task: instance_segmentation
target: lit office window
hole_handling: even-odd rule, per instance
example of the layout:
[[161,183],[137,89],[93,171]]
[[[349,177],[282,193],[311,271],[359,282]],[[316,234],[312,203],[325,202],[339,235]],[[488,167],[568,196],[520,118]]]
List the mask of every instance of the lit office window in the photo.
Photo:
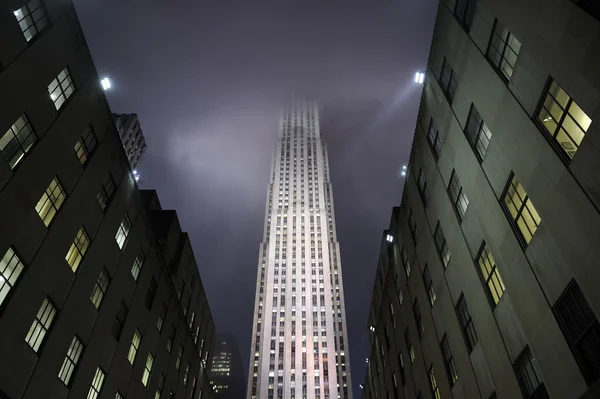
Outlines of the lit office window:
[[148,353],[148,355],[145,366],[142,378],[142,382],[144,386],[147,386],[148,382],[150,378],[154,359],[151,353]]
[[510,178],[510,182],[504,195],[503,202],[505,205],[505,211],[510,218],[515,227],[517,228],[524,243],[528,245],[541,222],[540,216],[526,193],[524,188],[513,172]]
[[487,57],[488,59],[506,81],[510,80],[514,70],[521,47],[520,41],[497,19],[495,21],[494,28],[487,52]]
[[74,150],[82,166],[86,164],[90,156],[95,150],[97,146],[97,140],[95,136],[91,127],[88,127],[81,138],[77,142],[74,147]]
[[23,264],[12,248],[9,248],[0,261],[0,308],[14,286],[17,282],[24,268]]
[[438,253],[442,261],[444,268],[447,268],[451,258],[451,253],[448,248],[444,234],[439,221],[438,222],[434,235],[435,242]]
[[29,151],[37,139],[32,127],[26,115],[24,114],[19,117],[0,139],[0,150],[3,156],[13,170]]
[[115,191],[115,184],[111,174],[109,173],[108,179],[102,186],[100,191],[97,195],[97,200],[100,207],[102,211],[105,211],[114,195]]
[[48,26],[48,17],[41,0],[32,0],[22,7],[15,11],[13,13],[25,38],[28,42],[44,29]]
[[124,246],[129,234],[131,230],[131,222],[127,213],[125,215],[119,227],[115,236],[115,239],[120,249],[123,249]]
[[451,176],[449,185],[447,190],[457,215],[460,223],[462,221],[466,213],[468,207],[469,201],[462,187],[455,170],[453,170]]
[[66,355],[61,368],[59,372],[59,378],[65,385],[69,386],[69,384],[79,361],[83,349],[83,345],[76,335],[72,341]]
[[188,378],[189,378],[190,364],[188,363],[184,372],[184,376],[183,381],[184,386],[187,386]]
[[529,347],[526,347],[513,366],[524,398],[527,399],[548,399],[550,398],[545,387],[537,362],[530,351]]
[[49,298],[45,298],[40,308],[37,313],[36,317],[31,326],[25,340],[35,352],[38,352],[52,324],[57,312],[56,308],[51,302]]
[[90,298],[96,309],[100,309],[99,308],[106,293],[110,282],[110,276],[106,269],[101,270],[96,282],[92,293]]
[[428,132],[427,137],[428,142],[436,160],[439,158],[441,152],[442,144],[442,140],[441,135],[434,122],[433,118],[431,118]]
[[105,373],[98,367],[96,371],[89,391],[87,397],[87,399],[96,399],[99,397],[103,384],[105,377]]
[[487,244],[484,241],[482,248],[476,261],[481,276],[485,284],[488,295],[495,305],[499,302],[505,291],[505,287],[502,279],[494,259]]
[[81,227],[78,232],[65,258],[74,273],[76,271],[89,247],[90,243],[89,237],[85,231],[83,227]]
[[427,291],[430,301],[431,306],[433,306],[435,302],[436,298],[436,294],[434,289],[432,280],[429,272],[428,265],[426,264],[423,271],[423,279],[426,291]]
[[138,329],[136,329],[132,338],[132,341],[128,352],[127,359],[133,366],[135,359],[141,340],[141,334]]
[[480,115],[476,108],[472,103],[465,128],[465,134],[479,161],[481,163],[485,157],[488,149],[492,134]]
[[420,169],[418,175],[418,181],[417,179],[418,186],[418,190],[424,205],[424,207],[427,207],[429,201],[430,195],[428,188],[427,183],[425,179],[424,174],[422,169]]
[[538,113],[537,118],[545,133],[549,135],[560,147],[562,151],[570,160],[574,157],[592,121],[584,111],[579,106],[562,88],[555,80],[552,80],[542,98]]
[[142,248],[139,252],[136,257],[132,266],[131,273],[135,282],[138,279],[143,263],[145,259],[145,255]]
[[71,96],[74,91],[74,85],[67,68],[64,68],[59,74],[48,86],[48,91],[56,109],[59,110],[63,105],[67,99]]
[[445,333],[440,344],[442,351],[443,356],[446,369],[450,381],[451,387],[458,379],[458,375],[456,367],[446,334]]
[[469,353],[473,350],[478,341],[478,337],[475,329],[473,321],[467,307],[466,301],[463,295],[461,295],[457,303],[456,307],[456,311],[458,319],[465,341]]
[[433,366],[431,366],[429,370],[429,378],[431,390],[433,395],[434,399],[441,399],[441,395],[440,392],[435,375],[435,371]]
[[443,92],[447,99],[451,106],[456,92],[457,84],[456,78],[456,74],[450,64],[446,58],[444,58],[442,69],[440,76],[439,83]]
[[50,183],[42,195],[35,208],[38,214],[44,223],[46,227],[48,227],[65,200],[66,194],[56,176]]

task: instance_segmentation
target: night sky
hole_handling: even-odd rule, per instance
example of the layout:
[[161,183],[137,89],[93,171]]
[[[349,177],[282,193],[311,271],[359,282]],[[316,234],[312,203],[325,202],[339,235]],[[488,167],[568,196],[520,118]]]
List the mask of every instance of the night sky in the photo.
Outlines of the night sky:
[[353,386],[356,398],[365,375],[365,359],[368,355],[367,320],[382,231],[388,226],[392,207],[400,203],[403,181],[399,170],[408,161],[421,87],[413,83],[414,72],[425,68],[438,0],[302,0],[256,1],[240,0],[74,0],[99,74],[111,77],[113,88],[107,95],[113,112],[138,114],[149,148],[139,169],[143,177],[142,188],[156,188],[164,208],[177,210],[183,229],[189,232],[217,329],[236,333],[247,374],[259,246],[262,236],[270,163],[277,136],[278,118],[282,99],[300,92],[318,98],[321,106],[321,133],[328,145],[338,235],[341,251]]

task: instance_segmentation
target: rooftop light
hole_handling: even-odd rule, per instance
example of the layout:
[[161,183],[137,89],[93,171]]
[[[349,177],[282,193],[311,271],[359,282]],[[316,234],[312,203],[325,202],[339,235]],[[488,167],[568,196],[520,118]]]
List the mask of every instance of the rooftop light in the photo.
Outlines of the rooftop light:
[[415,83],[422,84],[424,83],[425,75],[425,73],[423,72],[416,72],[415,75],[415,80],[414,78]]
[[112,87],[110,80],[107,78],[103,78],[100,83],[101,83],[103,90],[106,91]]

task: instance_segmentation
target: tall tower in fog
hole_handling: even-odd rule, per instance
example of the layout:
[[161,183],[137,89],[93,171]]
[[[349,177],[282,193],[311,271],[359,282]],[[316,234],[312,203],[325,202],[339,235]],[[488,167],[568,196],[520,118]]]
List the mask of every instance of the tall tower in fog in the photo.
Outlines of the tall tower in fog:
[[267,198],[263,240],[260,245],[249,372],[247,399],[316,399],[352,398],[340,254],[336,233],[332,189],[329,174],[327,147],[320,134],[317,104],[302,100],[297,100],[287,105],[280,116],[278,142],[274,152]]

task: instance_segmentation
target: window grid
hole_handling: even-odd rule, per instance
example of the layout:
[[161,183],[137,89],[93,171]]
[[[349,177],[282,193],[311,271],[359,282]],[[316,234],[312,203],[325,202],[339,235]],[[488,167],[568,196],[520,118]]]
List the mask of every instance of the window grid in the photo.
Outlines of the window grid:
[[68,68],[64,68],[59,74],[48,86],[48,91],[53,102],[55,106],[56,110],[59,110],[74,91],[74,85],[69,73]]
[[82,353],[83,349],[83,345],[77,336],[74,336],[66,355],[59,373],[59,377],[65,385],[69,386],[72,377],[74,373]]
[[422,200],[425,208],[427,207],[429,200],[430,196],[426,181],[424,175],[423,170],[421,169],[419,170],[418,179],[418,190]]
[[163,374],[161,373],[159,377],[159,379],[156,392],[155,395],[155,399],[160,399],[162,392],[164,388],[165,378]]
[[429,376],[430,386],[432,393],[433,397],[436,399],[441,399],[441,395],[440,392],[435,375],[435,371],[433,365],[432,365],[429,370]]
[[404,246],[403,246],[401,251],[401,255],[403,266],[404,267],[407,278],[410,276],[411,270],[411,266]]
[[416,247],[419,239],[419,233],[417,225],[414,219],[413,212],[413,210],[411,209],[408,220],[409,224],[409,228],[411,233],[411,236]]
[[40,0],[32,0],[22,7],[13,13],[27,42],[31,41],[34,37],[48,26],[48,20],[46,11]]
[[88,127],[85,132],[83,136],[78,140],[74,147],[74,150],[82,166],[86,164],[90,156],[95,150],[97,146],[97,140],[91,127]]
[[112,327],[112,334],[114,338],[118,341],[120,338],[124,323],[127,316],[128,310],[127,306],[126,306],[125,302],[121,301],[121,303],[116,315],[115,320]]
[[526,347],[523,352],[515,362],[514,367],[518,382],[525,399],[549,399],[549,396],[547,392],[535,359],[530,351],[529,347]]
[[177,356],[176,361],[176,369],[179,370],[183,354],[183,346],[180,346]]
[[459,322],[467,348],[470,354],[474,348],[478,341],[478,337],[475,329],[474,324],[468,309],[466,301],[463,294],[461,295],[456,306],[456,311]]
[[451,106],[455,95],[457,86],[456,75],[446,58],[444,58],[442,69],[440,76],[439,83],[443,92],[447,99]]
[[488,48],[486,56],[491,63],[500,74],[503,79],[507,82],[511,79],[517,60],[521,47],[521,42],[496,18],[493,31]]
[[417,301],[416,299],[413,305],[413,312],[415,319],[415,320],[420,339],[421,338],[423,333],[424,333],[424,326],[422,322],[422,317],[418,303],[418,299]]
[[480,164],[486,156],[492,134],[480,115],[474,104],[472,104],[469,113],[464,132],[474,152]]
[[149,311],[152,307],[153,302],[155,297],[158,285],[156,279],[153,277],[150,283],[145,300],[145,305]]
[[14,169],[29,151],[37,139],[32,127],[26,115],[24,114],[19,117],[0,139],[0,150],[12,169]]
[[128,353],[127,358],[131,365],[133,365],[135,361],[135,358],[137,354],[141,340],[141,334],[138,329],[136,329],[132,338],[132,340]]
[[436,298],[436,294],[434,289],[432,280],[429,272],[428,265],[426,264],[423,271],[423,279],[426,291],[427,291],[429,297],[430,305],[433,306],[435,302]]
[[143,249],[141,249],[136,257],[132,266],[131,273],[134,279],[134,281],[137,281],[143,265],[143,263],[145,259],[145,255]]
[[100,306],[109,286],[110,282],[110,275],[104,267],[100,272],[96,282],[92,293],[90,299],[96,308],[98,310]]
[[443,357],[451,387],[458,379],[458,375],[456,367],[446,334],[445,333],[440,344],[442,351]]
[[453,169],[447,191],[453,205],[453,207],[460,223],[463,219],[465,215],[469,205],[469,201],[462,187],[458,177],[456,171]]
[[435,124],[433,118],[431,118],[428,132],[427,137],[428,142],[433,153],[435,159],[438,160],[441,152],[442,144],[442,140],[441,135]]
[[438,221],[434,235],[436,247],[444,268],[447,268],[451,259],[451,253],[448,249],[445,237],[439,221]]
[[81,227],[78,232],[65,258],[71,268],[73,272],[76,272],[79,266],[89,247],[90,243],[89,237],[83,227]]
[[124,248],[126,241],[131,230],[131,222],[129,217],[127,213],[126,213],[121,223],[118,228],[117,232],[115,236],[115,239],[120,250]]
[[36,315],[36,317],[31,326],[25,340],[36,353],[38,352],[45,339],[46,336],[56,316],[57,310],[48,297],[46,297]]
[[476,5],[476,0],[457,0],[455,5],[454,14],[460,24],[465,30],[468,34],[470,30],[473,22]]
[[0,262],[0,308],[17,282],[25,266],[12,248],[9,248]]
[[486,242],[484,241],[478,257],[476,261],[479,273],[485,285],[488,296],[493,303],[494,306],[498,304],[505,291],[505,287],[497,266],[489,248]]
[[96,371],[89,391],[87,397],[87,399],[96,399],[99,397],[103,384],[105,377],[105,373],[98,367]]
[[35,208],[36,211],[46,227],[48,227],[64,202],[66,194],[56,176],[51,182],[42,195]]
[[146,387],[150,378],[154,359],[151,353],[148,353],[148,354],[142,378],[142,382],[145,387]]
[[514,227],[518,230],[520,241],[525,245],[529,244],[538,227],[541,222],[541,218],[517,177],[512,172],[509,184],[504,195],[503,202],[505,206],[505,210],[508,214]]
[[97,195],[97,200],[100,207],[102,211],[105,211],[109,204],[114,194],[115,190],[115,184],[112,176],[110,172],[106,183],[101,186],[101,190]]

